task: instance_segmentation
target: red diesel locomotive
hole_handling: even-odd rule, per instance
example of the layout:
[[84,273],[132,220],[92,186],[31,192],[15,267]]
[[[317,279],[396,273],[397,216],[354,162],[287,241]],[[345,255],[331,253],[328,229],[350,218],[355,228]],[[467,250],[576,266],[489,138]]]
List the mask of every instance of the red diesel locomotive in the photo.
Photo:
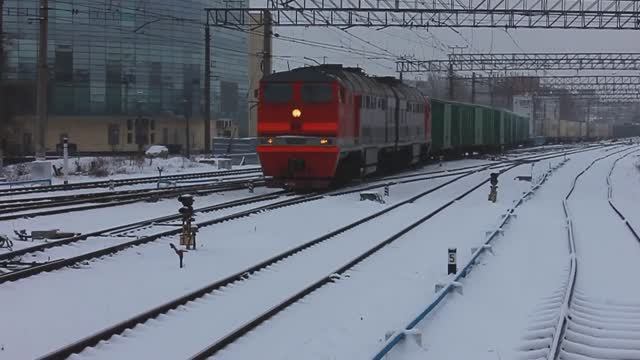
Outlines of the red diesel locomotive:
[[265,176],[272,177],[272,185],[293,188],[325,188],[334,183],[369,174],[379,170],[388,171],[406,167],[428,157],[431,140],[431,119],[430,102],[417,89],[410,87],[391,77],[370,77],[365,75],[361,69],[344,67],[340,65],[321,65],[296,69],[266,76],[260,83],[258,109],[258,131],[259,143],[257,149]]

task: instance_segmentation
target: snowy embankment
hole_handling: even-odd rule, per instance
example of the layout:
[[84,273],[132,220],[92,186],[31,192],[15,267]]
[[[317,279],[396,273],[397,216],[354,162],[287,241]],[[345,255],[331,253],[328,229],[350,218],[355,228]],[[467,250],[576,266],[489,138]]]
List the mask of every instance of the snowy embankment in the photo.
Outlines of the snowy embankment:
[[[216,358],[232,359],[251,358],[258,355],[269,358],[370,358],[384,341],[386,331],[401,329],[434,298],[434,284],[446,279],[447,248],[455,246],[458,250],[458,264],[464,264],[471,255],[471,248],[482,243],[485,231],[498,221],[498,216],[529,187],[529,183],[512,181],[514,176],[526,174],[529,170],[524,165],[501,176],[499,203],[493,204],[486,202],[487,189],[479,190],[417,228],[380,253],[366,260],[333,284],[325,286],[218,354]],[[501,300],[488,305],[477,296],[489,293],[483,289],[490,285],[518,294],[513,290],[521,286],[494,279],[495,273],[514,276],[519,272],[513,267],[506,269],[496,266],[485,278],[483,284],[472,284],[484,273],[488,263],[500,258],[513,265],[513,257],[502,255],[501,246],[511,244],[509,232],[526,216],[520,215],[506,231],[505,237],[498,240],[496,257],[484,258],[465,283],[464,296],[453,295],[436,314],[425,322],[439,321],[439,325],[425,329],[424,346],[419,357],[462,359],[478,358],[496,343],[481,344],[492,335],[485,335],[487,324],[494,328],[495,317],[501,317],[505,303]],[[519,230],[525,237],[519,239],[515,256],[522,256],[529,261],[524,264],[531,269],[540,268],[539,259],[531,258],[529,251],[536,250],[536,254],[547,257],[546,249],[527,233],[533,230],[553,231],[558,229],[563,236],[562,212],[559,207],[558,219],[551,224],[542,223],[526,224]],[[416,210],[424,215],[438,200],[432,198],[416,202]],[[464,191],[462,185],[437,194],[447,199]],[[455,316],[440,316],[439,311],[456,308]],[[571,156],[586,160],[594,156],[595,151]],[[540,175],[547,165],[543,163],[536,166],[536,174]],[[507,336],[512,347],[520,334]],[[539,283],[548,281],[544,274],[535,275]],[[463,300],[470,309],[459,307],[454,301]],[[286,346],[268,346],[287,338]],[[531,208],[527,216],[537,216],[537,208]],[[557,242],[557,248],[566,251],[565,242]],[[460,341],[454,340],[459,331],[465,331]],[[480,338],[475,343],[469,334]],[[477,332],[464,330],[468,325]],[[561,256],[554,261],[559,264],[563,261]],[[520,311],[518,318],[526,323]],[[529,201],[520,208],[529,207]],[[565,184],[561,179],[559,189]],[[513,312],[516,307],[506,307]],[[538,205],[547,203],[543,199]],[[442,342],[436,344],[435,337]],[[554,164],[561,160],[553,159]]]
[[[311,203],[281,209],[201,229],[198,238],[202,247],[187,254],[185,259],[186,267],[182,270],[178,269],[177,258],[167,244],[177,239],[164,239],[142,246],[123,251],[114,256],[91,262],[78,269],[66,269],[38,275],[31,278],[0,286],[0,298],[9,305],[0,310],[0,317],[16,325],[1,331],[0,335],[5,347],[4,353],[11,358],[29,358],[40,355],[193,290],[244,268],[266,258],[379,210],[383,205],[370,202],[359,202],[357,194],[328,198]],[[405,192],[416,193],[449,180],[444,178],[393,187],[387,206],[400,200]]]

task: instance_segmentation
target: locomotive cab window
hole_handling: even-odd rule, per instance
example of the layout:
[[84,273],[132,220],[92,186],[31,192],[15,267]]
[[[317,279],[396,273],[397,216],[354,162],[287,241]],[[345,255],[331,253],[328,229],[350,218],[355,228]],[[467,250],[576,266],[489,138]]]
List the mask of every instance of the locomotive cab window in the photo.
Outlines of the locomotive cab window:
[[269,84],[265,84],[263,87],[263,97],[265,102],[270,103],[283,103],[291,101],[293,97],[293,90],[291,84],[278,84],[273,83]]
[[301,89],[301,94],[303,102],[308,103],[325,103],[333,101],[333,87],[329,84],[304,84]]

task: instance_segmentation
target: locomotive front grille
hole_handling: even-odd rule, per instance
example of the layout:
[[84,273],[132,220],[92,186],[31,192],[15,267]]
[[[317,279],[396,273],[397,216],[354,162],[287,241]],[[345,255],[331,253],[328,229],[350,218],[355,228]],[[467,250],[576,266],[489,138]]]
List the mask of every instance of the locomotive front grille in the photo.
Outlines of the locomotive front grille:
[[290,173],[292,173],[304,170],[306,165],[304,159],[289,159],[288,162],[288,169]]

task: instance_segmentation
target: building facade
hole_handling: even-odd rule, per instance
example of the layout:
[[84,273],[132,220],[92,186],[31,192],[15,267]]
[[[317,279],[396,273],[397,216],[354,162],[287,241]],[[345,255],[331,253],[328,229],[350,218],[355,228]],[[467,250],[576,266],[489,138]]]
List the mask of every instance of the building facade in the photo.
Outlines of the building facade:
[[[248,36],[246,32],[212,27],[211,70],[211,112],[212,134],[204,134],[204,51],[205,7],[224,6],[222,0],[49,0],[47,61],[49,70],[47,151],[54,151],[62,136],[68,136],[80,151],[134,151],[150,144],[164,144],[183,151],[186,144],[188,122],[191,147],[194,151],[202,151],[205,136],[212,137],[215,132],[216,119],[230,121],[239,129],[237,137],[247,133],[248,56]],[[12,83],[30,97],[21,98],[16,111],[15,132],[10,141],[24,153],[31,151],[31,135],[35,113],[39,23],[39,0],[4,0],[2,30],[5,35],[6,66],[2,74],[3,81]],[[246,0],[236,1],[233,6],[246,6]]]

